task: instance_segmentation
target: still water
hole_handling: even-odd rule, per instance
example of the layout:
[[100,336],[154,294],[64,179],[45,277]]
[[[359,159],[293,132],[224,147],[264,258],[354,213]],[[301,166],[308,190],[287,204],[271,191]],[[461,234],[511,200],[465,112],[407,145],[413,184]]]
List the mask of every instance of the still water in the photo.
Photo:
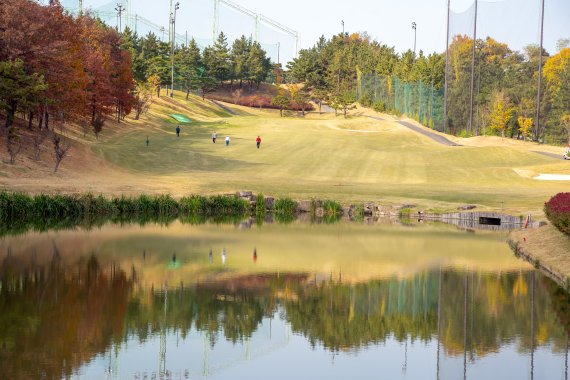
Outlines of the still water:
[[187,225],[176,223],[167,226],[108,226],[89,231],[30,232],[24,235],[0,238],[0,379],[348,379],[568,379],[568,344],[570,297],[526,263],[515,258],[505,242],[507,235],[491,232],[464,232],[449,226],[421,225],[414,227],[344,223],[325,225],[295,223],[288,225]]

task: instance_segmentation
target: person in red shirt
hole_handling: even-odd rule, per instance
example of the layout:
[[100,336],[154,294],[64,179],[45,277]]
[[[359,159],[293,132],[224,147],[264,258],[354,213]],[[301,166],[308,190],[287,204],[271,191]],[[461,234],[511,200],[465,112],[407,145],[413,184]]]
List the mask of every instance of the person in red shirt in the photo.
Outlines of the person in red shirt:
[[257,147],[258,149],[260,148],[261,140],[260,136],[258,136],[256,140]]

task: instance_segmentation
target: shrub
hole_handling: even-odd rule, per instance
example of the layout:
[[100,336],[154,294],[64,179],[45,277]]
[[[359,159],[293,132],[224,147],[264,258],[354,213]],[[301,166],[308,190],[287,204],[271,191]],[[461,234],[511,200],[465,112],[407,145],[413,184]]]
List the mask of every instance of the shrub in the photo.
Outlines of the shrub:
[[546,215],[553,225],[557,227],[561,231],[566,234],[570,235],[570,193],[559,193],[553,197],[547,202],[545,204],[544,210]]
[[325,216],[333,217],[340,216],[341,216],[343,212],[342,205],[339,203],[335,201],[329,200],[324,200],[322,205],[324,212]]
[[274,211],[276,215],[284,216],[285,215],[290,216],[294,216],[295,215],[296,207],[296,203],[292,200],[289,198],[283,198],[275,201],[274,207]]
[[367,107],[371,107],[373,103],[373,100],[372,95],[370,92],[366,92],[360,97],[359,102],[362,106]]
[[262,216],[264,215],[266,210],[265,203],[265,198],[263,194],[261,193],[256,196],[256,213],[258,216]]
[[381,100],[377,100],[373,105],[373,109],[377,112],[384,112],[386,111],[386,107],[385,103]]

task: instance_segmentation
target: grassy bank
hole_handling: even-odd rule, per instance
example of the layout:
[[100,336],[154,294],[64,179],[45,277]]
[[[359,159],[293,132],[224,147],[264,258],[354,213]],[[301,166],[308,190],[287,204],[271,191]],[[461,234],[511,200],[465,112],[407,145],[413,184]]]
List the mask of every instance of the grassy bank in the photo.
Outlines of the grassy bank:
[[559,231],[553,225],[549,225],[536,229],[530,229],[515,231],[510,234],[510,244],[512,249],[518,256],[523,257],[552,278],[568,291],[570,291],[570,238]]
[[313,218],[321,219],[328,222],[338,220],[343,214],[340,203],[328,200],[310,202],[314,207],[308,210],[300,210],[296,201],[288,198],[278,199],[267,203],[262,193],[247,200],[236,195],[215,195],[209,196],[193,195],[176,199],[168,195],[141,195],[137,197],[106,197],[102,195],[85,194],[79,195],[31,195],[23,193],[2,191],[0,195],[0,235],[20,233],[30,230],[66,229],[81,226],[88,228],[99,226],[107,222],[144,224],[149,222],[168,223],[179,218],[184,223],[202,223],[209,219],[218,222],[239,221],[251,215],[262,221],[267,212],[272,212],[278,222],[292,222],[298,213],[306,212]]
[[[554,148],[506,139],[483,137],[465,139],[453,138],[460,146],[448,148],[400,125],[390,118],[376,120],[365,117],[365,111],[358,109],[348,120],[331,114],[279,117],[279,112],[228,105],[237,115],[232,115],[216,105],[193,96],[186,102],[182,93],[175,93],[174,98],[157,98],[147,115],[137,122],[129,118],[118,126],[109,121],[98,141],[90,134],[85,138],[80,130],[69,130],[69,136],[73,141],[72,157],[64,162],[60,173],[54,175],[52,164],[48,157],[52,148],[46,145],[43,155],[44,161],[37,162],[23,154],[15,166],[0,161],[0,188],[35,193],[70,193],[101,192],[107,196],[169,193],[178,198],[188,194],[226,194],[242,188],[282,198],[307,199],[318,197],[337,200],[341,203],[375,201],[390,205],[414,204],[423,210],[451,211],[464,204],[476,204],[480,210],[501,210],[508,214],[542,215],[543,202],[557,192],[567,190],[568,184],[562,181],[536,181],[531,176],[541,173],[570,174],[568,162],[537,154],[534,150],[558,150]],[[179,139],[175,133],[176,122],[169,117],[173,113],[182,113],[193,121],[183,127]],[[231,145],[213,144],[210,137],[215,130],[221,141],[228,134],[231,138]],[[255,139],[259,134],[262,139],[261,149],[256,149]]]

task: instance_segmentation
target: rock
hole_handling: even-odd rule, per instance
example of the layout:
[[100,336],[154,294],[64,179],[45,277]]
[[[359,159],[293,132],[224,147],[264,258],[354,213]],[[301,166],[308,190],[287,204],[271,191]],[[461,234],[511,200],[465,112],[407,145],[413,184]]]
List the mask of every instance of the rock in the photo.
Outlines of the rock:
[[239,229],[251,229],[253,222],[253,220],[249,219],[242,221],[239,225]]
[[343,207],[343,215],[345,216],[352,217],[354,212],[354,207],[353,205],[349,205],[351,206]]
[[270,210],[274,208],[275,200],[275,198],[271,197],[266,197],[265,200],[265,208],[268,210]]
[[235,194],[235,195],[240,198],[243,199],[250,201],[255,201],[256,199],[255,195],[250,191],[240,191]]
[[472,210],[476,208],[478,206],[472,205],[464,205],[459,207],[458,206],[457,210]]
[[306,201],[301,201],[297,202],[297,212],[302,213],[308,213],[311,211],[312,207],[312,201],[310,201],[304,200]]
[[315,210],[315,216],[319,218],[325,217],[324,216],[324,208],[320,207],[317,207]]
[[365,203],[363,207],[363,215],[368,217],[373,216],[376,208],[375,204],[371,202],[367,202],[369,203]]

